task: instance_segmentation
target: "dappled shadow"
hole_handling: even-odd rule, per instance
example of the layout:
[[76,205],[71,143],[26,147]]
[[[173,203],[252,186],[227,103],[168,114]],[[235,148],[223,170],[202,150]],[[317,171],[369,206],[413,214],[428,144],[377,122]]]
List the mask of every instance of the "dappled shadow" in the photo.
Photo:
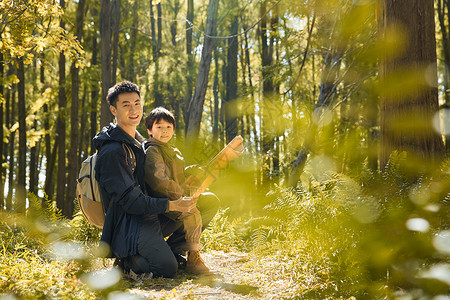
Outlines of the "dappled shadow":
[[233,293],[242,295],[257,294],[258,287],[246,285],[223,282],[224,279],[222,275],[216,274],[201,276],[196,276],[188,274],[189,273],[179,272],[174,279],[162,278],[153,278],[142,282],[130,281],[125,284],[127,288],[133,289],[134,287],[144,291],[152,291],[156,292],[165,291],[169,291],[175,288],[181,291],[185,290],[181,286],[187,282],[189,282],[194,285],[206,286],[211,288],[218,289]]
[[259,287],[257,287],[246,285],[229,283],[223,282],[223,276],[217,274],[213,274],[215,275],[201,276],[192,281],[194,284],[198,284],[208,286],[212,288],[220,288],[237,294],[246,295],[251,294],[249,293],[255,294]]

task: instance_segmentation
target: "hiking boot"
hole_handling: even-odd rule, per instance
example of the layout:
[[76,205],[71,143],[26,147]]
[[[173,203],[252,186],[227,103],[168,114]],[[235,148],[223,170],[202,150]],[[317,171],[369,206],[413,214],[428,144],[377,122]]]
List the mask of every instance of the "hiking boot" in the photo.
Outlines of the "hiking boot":
[[177,261],[178,267],[178,269],[183,270],[187,269],[186,268],[187,261],[185,257],[183,255],[176,253],[174,253],[174,255]]
[[137,274],[132,270],[130,269],[129,271],[125,272],[124,273],[125,277],[133,281],[146,281],[153,278],[153,273],[147,273]]
[[199,251],[193,251],[189,252],[185,271],[196,275],[200,275],[211,274],[210,270],[209,269],[204,263],[204,262],[199,253]]

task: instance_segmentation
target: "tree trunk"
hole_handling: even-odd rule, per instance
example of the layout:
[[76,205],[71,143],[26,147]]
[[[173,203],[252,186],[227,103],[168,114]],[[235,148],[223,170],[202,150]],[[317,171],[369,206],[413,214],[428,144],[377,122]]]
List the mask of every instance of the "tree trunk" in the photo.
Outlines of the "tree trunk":
[[437,6],[438,18],[442,36],[442,50],[444,58],[444,63],[445,67],[444,72],[444,89],[445,101],[448,106],[450,106],[450,89],[449,91],[450,85],[450,33],[448,27],[450,20],[450,0],[437,0]]
[[[136,44],[136,39],[137,33],[136,35],[137,30],[132,30],[131,35],[130,41],[129,62],[127,68],[128,72],[128,77],[133,83],[136,79],[135,66],[135,57],[134,59]],[[137,15],[138,5],[138,1],[134,1],[133,8],[133,26],[134,28],[138,28],[139,24],[138,13]]]
[[16,209],[17,212],[25,212],[26,202],[26,131],[27,133],[26,124],[26,114],[25,91],[25,70],[24,66],[23,57],[18,60],[18,77],[19,81],[18,86],[18,111],[19,133],[19,143],[18,166],[17,187],[17,191],[15,199]]
[[[56,133],[57,136],[56,139],[58,146],[58,160],[57,183],[56,198],[57,208],[64,210],[65,195],[66,187],[66,117],[66,109],[67,103],[66,96],[66,92],[65,88],[66,80],[65,68],[66,60],[64,53],[60,53],[59,64],[59,92],[58,96],[59,100],[58,102],[59,112],[57,120]],[[64,29],[64,23],[65,22],[61,21],[60,27]],[[61,0],[61,7],[64,8],[64,0]]]
[[171,23],[170,27],[171,35],[171,39],[172,45],[176,47],[177,43],[176,44],[177,26],[177,20],[180,7],[180,4],[178,0],[175,0],[174,6],[173,9],[174,13],[173,20]]
[[[90,137],[93,138],[97,133],[98,115],[97,111],[99,98],[99,86],[95,81],[91,86],[90,119]],[[91,65],[95,68],[98,64],[98,55],[97,57],[98,47],[97,36],[94,34],[93,38],[92,55]],[[92,142],[89,142],[91,154],[96,151],[93,148]]]
[[[447,109],[450,108],[450,33],[447,27],[450,21],[450,0],[437,0],[437,8],[438,18],[441,30],[442,38],[442,50],[444,58],[444,67],[443,82],[444,92],[445,106]],[[450,153],[450,133],[447,132],[445,136],[445,143],[446,153]]]
[[[3,210],[5,205],[4,189],[5,183],[5,170],[3,166],[4,160],[4,147],[5,147],[3,130],[0,130],[0,210]],[[0,52],[0,82],[3,82],[4,78],[4,64],[3,53]],[[0,101],[0,126],[4,127],[4,101]],[[0,96],[4,99],[5,97],[3,84],[0,84]]]
[[[8,162],[9,166],[8,175],[8,192],[6,202],[6,206],[7,210],[13,210],[13,190],[15,189],[16,185],[14,178],[14,171],[16,168],[14,157],[15,159],[15,131],[12,131],[9,137],[8,146],[9,160]],[[14,85],[10,92],[7,93],[6,102],[7,100],[7,116],[9,120],[7,120],[8,128],[10,128],[15,122],[16,111],[15,106],[16,108],[15,94],[16,86]],[[8,75],[12,75],[12,67],[10,64]]]
[[[227,70],[226,101],[224,105],[226,128],[226,143],[230,142],[237,134],[237,116],[239,115],[237,103],[237,93],[238,85],[237,87],[238,65],[238,40],[237,36],[238,28],[238,16],[235,16],[231,24],[230,29],[230,34],[232,37],[227,40],[228,44],[227,61]],[[238,7],[235,0],[231,7]]]
[[[389,76],[394,76],[400,72],[405,71],[416,77],[417,83],[406,88],[399,81],[397,88],[381,95],[380,100],[381,132],[381,153],[380,162],[382,168],[386,165],[392,152],[396,150],[408,152],[413,161],[433,161],[438,163],[442,157],[444,150],[442,138],[432,129],[432,118],[438,110],[438,101],[434,9],[433,1],[422,1],[416,0],[404,1],[384,0],[381,7],[383,20],[380,26],[382,32],[387,28],[397,30],[407,37],[406,43],[403,49],[396,53],[386,52],[382,54],[380,68],[381,82],[392,82]],[[425,163],[422,168],[433,166],[429,163]]]
[[[73,61],[71,68],[71,77],[72,81],[71,96],[71,116],[70,147],[71,151],[68,152],[68,160],[70,163],[68,164],[67,189],[65,205],[62,214],[69,218],[73,217],[74,207],[74,201],[76,197],[76,180],[78,175],[79,165],[79,132],[79,86],[80,88],[79,79],[79,69]],[[84,10],[85,0],[79,0],[77,9],[76,20],[76,35],[79,42],[81,43],[83,34]]]
[[161,54],[162,40],[162,14],[161,1],[157,6],[157,52],[158,58]]
[[194,15],[194,0],[187,0],[187,10],[186,33],[186,47],[187,61],[186,65],[187,69],[186,88],[186,96],[183,107],[184,120],[186,125],[185,129],[187,134],[187,125],[189,121],[189,106],[192,100],[194,77],[194,56],[192,52],[192,38]]
[[271,163],[270,150],[273,149],[273,139],[271,135],[271,129],[273,126],[271,107],[264,103],[270,103],[270,99],[273,97],[274,91],[272,75],[269,69],[272,65],[273,61],[273,45],[271,44],[272,40],[268,39],[269,33],[267,24],[268,22],[268,17],[266,13],[266,1],[262,1],[260,8],[260,12],[261,20],[259,29],[261,42],[261,57],[262,69],[263,93],[261,107],[261,113],[262,117],[261,121],[262,149],[263,160],[262,164],[266,169],[261,172],[263,172],[262,176],[263,180],[262,185],[268,187],[271,176]]
[[216,31],[216,27],[218,8],[218,0],[210,0],[207,17],[206,25],[206,29],[202,51],[201,59],[199,67],[195,89],[193,97],[188,109],[188,114],[189,114],[186,128],[187,128],[186,134],[187,140],[192,146],[199,135],[201,119],[203,110],[203,106],[207,89],[210,66],[212,55],[212,51],[214,48],[214,39],[210,37],[213,36]]
[[154,63],[157,59],[157,48],[156,31],[156,27],[154,13],[154,8],[152,2],[152,0],[150,0],[150,18],[151,32],[152,50],[152,56]]
[[112,21],[111,19],[113,36],[112,51],[113,54],[112,59],[112,68],[111,85],[115,84],[117,80],[117,74],[118,54],[119,34],[121,6],[121,0],[113,0],[112,5]]
[[101,107],[100,126],[102,127],[107,126],[113,119],[113,117],[106,99],[107,94],[108,90],[111,86],[111,36],[110,13],[110,0],[101,0],[100,28],[101,40],[101,67],[102,85],[101,83],[102,91]]
[[214,51],[215,72],[214,75],[213,91],[214,99],[214,104],[213,125],[213,141],[216,142],[218,141],[219,133],[219,105],[220,101],[219,94],[219,57],[217,49],[217,44]]

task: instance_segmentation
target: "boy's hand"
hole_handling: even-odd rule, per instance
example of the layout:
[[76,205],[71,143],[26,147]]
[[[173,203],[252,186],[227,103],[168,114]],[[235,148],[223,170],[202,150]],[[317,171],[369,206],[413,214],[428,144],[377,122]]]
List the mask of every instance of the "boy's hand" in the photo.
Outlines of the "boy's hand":
[[193,198],[189,197],[182,197],[182,198],[175,200],[169,201],[168,207],[168,211],[188,212],[189,212],[196,207],[196,202]]

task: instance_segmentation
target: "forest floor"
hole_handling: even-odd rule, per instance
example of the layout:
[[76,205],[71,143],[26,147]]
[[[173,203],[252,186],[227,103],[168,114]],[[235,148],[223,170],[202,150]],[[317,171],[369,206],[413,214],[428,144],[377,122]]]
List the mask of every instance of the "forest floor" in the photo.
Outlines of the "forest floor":
[[236,252],[211,251],[202,254],[203,259],[214,275],[202,276],[193,276],[188,274],[183,271],[179,271],[174,279],[156,278],[150,279],[142,282],[138,281],[129,281],[125,289],[133,295],[148,299],[279,299],[293,296],[300,287],[294,284],[286,274],[282,274],[282,267],[279,261],[269,258],[258,259],[246,253]]

